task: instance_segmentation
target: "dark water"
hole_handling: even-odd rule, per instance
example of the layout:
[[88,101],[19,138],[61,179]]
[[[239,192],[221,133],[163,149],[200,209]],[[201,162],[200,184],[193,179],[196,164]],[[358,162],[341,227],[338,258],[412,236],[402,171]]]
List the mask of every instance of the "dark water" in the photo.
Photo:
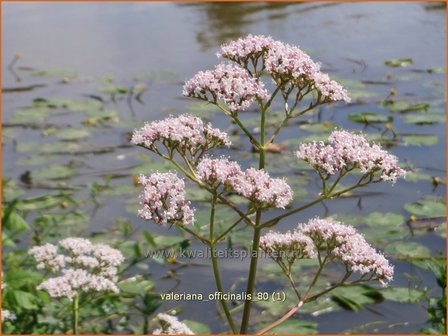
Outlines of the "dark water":
[[[129,87],[140,81],[150,88],[143,96],[144,105],[134,103],[132,112],[125,100],[107,104],[119,111],[119,119],[133,121],[96,129],[91,136],[80,143],[87,148],[117,147],[127,143],[130,131],[141,121],[162,118],[171,113],[183,113],[192,102],[181,97],[181,83],[200,70],[209,68],[218,62],[215,55],[220,43],[249,33],[270,35],[277,39],[301,46],[333,76],[352,81],[387,82],[383,85],[365,83],[361,90],[373,94],[350,106],[335,105],[324,109],[322,118],[348,129],[363,129],[363,125],[347,121],[347,114],[363,112],[390,113],[379,106],[379,102],[387,97],[391,88],[397,88],[399,97],[415,102],[429,102],[432,108],[445,110],[445,74],[430,73],[425,70],[445,65],[446,53],[445,10],[429,10],[424,3],[241,3],[237,4],[199,3],[156,3],[3,3],[3,68],[2,74],[3,88],[40,84],[48,85],[31,91],[3,94],[2,122],[8,125],[15,110],[29,105],[36,97],[84,99],[86,94],[98,94],[99,77],[112,76],[115,83]],[[49,155],[45,161],[31,166],[19,164],[20,160],[45,155],[18,151],[16,146],[23,142],[50,143],[56,140],[42,134],[42,129],[6,127],[9,133],[3,140],[3,176],[17,180],[27,170],[35,171],[53,163],[76,166],[77,173],[68,180],[71,185],[84,186],[113,171],[125,175],[114,180],[113,184],[132,184],[132,173],[128,167],[142,163],[141,150],[134,148],[119,148],[103,154],[67,155]],[[386,184],[367,188],[370,195],[362,199],[362,208],[358,198],[326,202],[327,209],[316,206],[281,224],[278,228],[285,230],[312,216],[339,213],[363,215],[376,211],[395,212],[410,217],[403,208],[403,204],[417,201],[427,195],[444,197],[444,185],[435,189],[427,179],[418,182],[400,181],[393,188]],[[319,333],[340,333],[368,322],[383,321],[381,325],[366,328],[363,332],[382,333],[413,333],[426,324],[427,314],[421,305],[386,301],[358,312],[338,311],[315,316],[305,315],[306,320],[317,321]],[[438,135],[437,143],[430,146],[407,145],[392,147],[392,152],[430,176],[445,177],[445,126],[443,122],[427,126],[408,124],[401,116],[395,118],[393,125],[398,132]],[[85,231],[89,233],[107,229],[116,217],[128,218],[138,227],[156,234],[172,234],[165,229],[143,221],[125,209],[125,203],[133,200],[133,195],[105,197]],[[176,291],[208,293],[215,291],[210,267],[189,267],[179,270],[181,282]],[[216,333],[220,331],[214,303],[189,302],[180,304],[183,308],[182,318],[207,322]],[[429,288],[436,287],[433,276],[407,262],[395,261],[396,270],[395,286],[409,286],[409,275],[419,278]],[[230,287],[235,279],[246,276],[249,263],[226,259],[221,266],[226,289]],[[41,70],[56,69],[70,69],[79,75],[64,85],[58,77],[40,78],[19,67],[30,67]],[[445,241],[438,234],[431,232],[407,239],[430,247],[433,255],[445,251]],[[62,126],[80,125],[80,113],[63,113],[50,116],[45,122]],[[395,58],[412,58],[414,64],[405,68],[387,68],[383,61]],[[251,161],[248,144],[241,141],[241,150],[229,153]],[[155,279],[161,278],[170,267],[150,263]],[[211,118],[214,124],[223,129],[230,127],[227,120],[217,113]],[[297,137],[298,130],[296,126],[287,129],[280,141]],[[13,73],[6,68],[16,53],[22,54]],[[159,280],[158,290],[168,289],[175,283],[170,280]],[[26,196],[39,195],[47,191],[37,188],[26,189]],[[311,180],[308,198],[317,192],[317,180]],[[380,133],[375,127],[367,127],[365,133]],[[280,156],[273,154],[267,157],[273,164]],[[161,308],[176,307],[179,303],[168,303]],[[135,79],[150,72],[154,75],[139,80]],[[88,191],[81,191],[78,197],[85,197]],[[394,78],[387,83],[388,72]],[[293,155],[289,150],[282,155]],[[315,115],[308,120],[317,121]]]

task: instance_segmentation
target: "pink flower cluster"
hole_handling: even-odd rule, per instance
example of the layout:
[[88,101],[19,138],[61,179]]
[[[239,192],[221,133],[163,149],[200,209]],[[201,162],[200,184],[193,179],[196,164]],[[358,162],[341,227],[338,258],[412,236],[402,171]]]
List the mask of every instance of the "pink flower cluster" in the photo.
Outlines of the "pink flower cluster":
[[248,71],[236,65],[224,64],[219,64],[212,70],[202,71],[198,73],[191,79],[186,82],[183,88],[183,95],[190,97],[202,99],[216,104],[220,100],[224,101],[231,111],[235,111],[244,110],[248,108],[255,99],[264,99],[268,97],[268,93],[264,88],[264,84],[250,75]]
[[248,59],[258,60],[260,58],[264,62],[263,67],[272,77],[274,81],[277,85],[282,85],[291,84],[296,87],[303,88],[309,85],[316,90],[329,101],[343,101],[350,102],[347,92],[341,85],[330,79],[328,75],[320,71],[320,65],[316,63],[304,52],[298,47],[287,44],[279,41],[275,41],[270,37],[249,35],[245,38],[241,38],[223,45],[217,55],[226,58],[237,63],[243,67],[247,67]]
[[223,145],[230,146],[231,143],[226,133],[212,127],[210,123],[206,124],[199,118],[186,114],[175,117],[170,117],[160,121],[156,121],[146,124],[143,128],[134,131],[131,141],[133,144],[140,145],[152,150],[156,149],[156,142],[160,141],[165,147],[170,149],[175,148],[182,153],[189,153],[192,155],[199,152],[203,153],[208,151],[213,148],[218,147]]
[[364,275],[371,275],[384,284],[391,281],[393,277],[393,268],[385,257],[366,242],[365,238],[361,235],[352,227],[344,225],[342,223],[329,219],[314,218],[305,224],[299,224],[298,230],[312,239],[316,246],[326,246],[327,252],[330,256],[340,261],[349,267],[350,271],[354,272],[358,272]]
[[139,212],[140,217],[147,220],[153,220],[158,224],[176,224],[187,225],[194,222],[194,211],[190,206],[190,202],[185,199],[185,184],[183,180],[178,177],[175,173],[167,172],[169,173],[154,173],[149,176],[140,175],[139,182],[144,188],[143,192],[140,197],[142,208]]
[[316,249],[312,240],[301,232],[297,231],[288,231],[285,233],[281,233],[270,231],[262,236],[259,244],[260,248],[273,258],[280,258],[285,255],[292,261],[296,259],[309,258],[315,258],[317,255]]
[[213,159],[204,157],[198,165],[197,170],[198,175],[201,180],[215,188],[222,184],[226,190],[231,190],[244,197],[263,207],[269,207],[284,208],[292,199],[293,193],[290,187],[283,178],[271,178],[266,171],[252,168],[243,171],[238,163],[230,161],[226,158]]
[[248,58],[253,58],[255,59],[273,47],[274,41],[271,37],[267,37],[262,35],[255,35],[249,34],[247,37],[236,40],[222,45],[220,50],[217,54],[217,56],[229,59],[243,65],[247,62]]
[[[117,267],[125,260],[121,252],[104,244],[92,244],[89,240],[81,238],[67,238],[60,241],[57,246],[52,244],[47,244],[31,248],[28,253],[38,262],[37,267],[41,269],[46,269],[54,273],[61,272],[61,276],[50,278],[39,285],[37,289],[47,291],[51,297],[59,298],[64,297],[71,299],[80,292],[88,292],[92,291],[96,292],[111,291],[116,293],[119,291],[116,285],[117,277]],[[62,253],[59,253],[59,249],[63,249]]]
[[177,317],[163,313],[158,313],[157,317],[161,325],[161,328],[154,330],[151,334],[158,335],[194,335],[194,332],[185,324],[179,321]]
[[327,145],[322,142],[314,142],[301,145],[297,153],[298,158],[304,160],[312,165],[324,175],[333,175],[343,170],[347,171],[356,168],[360,169],[363,174],[373,174],[380,172],[380,180],[387,181],[396,182],[397,178],[406,176],[406,172],[398,166],[398,158],[384,150],[379,145],[375,144],[370,145],[364,136],[355,134],[345,131],[333,131],[329,137]]

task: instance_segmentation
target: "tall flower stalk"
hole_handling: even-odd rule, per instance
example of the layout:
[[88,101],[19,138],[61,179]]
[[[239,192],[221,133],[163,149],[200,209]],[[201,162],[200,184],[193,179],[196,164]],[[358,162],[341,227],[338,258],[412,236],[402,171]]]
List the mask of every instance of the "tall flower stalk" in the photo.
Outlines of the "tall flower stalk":
[[[284,235],[272,232],[262,237],[262,230],[275,226],[279,221],[324,201],[369,184],[384,181],[394,182],[406,174],[398,165],[398,159],[375,144],[369,144],[363,136],[339,130],[330,135],[328,143],[316,142],[301,145],[297,153],[298,158],[310,164],[322,181],[322,193],[308,204],[288,208],[275,217],[266,216],[271,208],[284,209],[293,199],[292,191],[285,179],[271,177],[265,169],[266,151],[289,121],[302,115],[321,105],[339,101],[350,102],[347,92],[342,86],[320,71],[320,66],[298,47],[276,41],[269,37],[250,35],[222,46],[217,56],[229,61],[217,65],[213,70],[201,71],[185,83],[183,90],[185,96],[213,104],[236,124],[247,137],[258,156],[258,168],[242,169],[237,163],[223,157],[214,159],[210,153],[217,147],[231,145],[227,135],[196,117],[183,115],[149,123],[134,132],[132,142],[151,151],[174,164],[185,177],[210,193],[211,206],[208,238],[188,226],[194,221],[194,210],[185,198],[184,182],[175,173],[155,173],[148,177],[140,176],[140,183],[145,187],[141,199],[142,209],[139,213],[142,218],[154,220],[158,224],[176,225],[210,247],[212,251],[212,264],[217,290],[223,292],[218,262],[214,253],[217,244],[242,222],[252,228],[253,232],[250,264],[246,287],[246,294],[239,332],[244,335],[248,332],[256,279],[260,247],[267,253],[279,252],[292,254],[286,260],[272,258],[278,263],[297,295],[298,303],[278,321],[260,331],[265,333],[291,316],[304,304],[320,297],[338,286],[345,286],[348,278],[357,270],[362,274],[358,281],[390,281],[393,272],[387,261],[350,228],[340,224],[318,219],[300,227],[296,233]],[[300,295],[290,266],[298,260],[312,257],[318,258],[319,268],[305,293]],[[313,288],[326,264],[342,261],[346,268],[346,273],[337,286],[330,287],[320,293],[313,293]],[[218,203],[228,207],[240,218],[216,238],[215,229],[216,207]],[[239,113],[256,104],[260,113],[259,136],[250,131],[239,117]],[[269,135],[266,127],[272,105],[277,99],[284,108],[283,118]],[[344,178],[355,170],[362,172],[358,183],[341,190],[336,188]],[[237,333],[236,324],[225,300],[220,301],[232,333]],[[250,202],[245,210],[231,202],[230,194],[237,194]],[[275,87],[270,94],[261,78],[267,74]]]

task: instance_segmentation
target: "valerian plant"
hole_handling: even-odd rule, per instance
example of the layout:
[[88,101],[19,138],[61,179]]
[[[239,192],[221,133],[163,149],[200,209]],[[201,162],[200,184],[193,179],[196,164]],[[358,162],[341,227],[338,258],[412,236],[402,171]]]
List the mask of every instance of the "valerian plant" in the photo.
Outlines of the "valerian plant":
[[[213,104],[235,123],[247,137],[258,156],[258,167],[245,169],[228,157],[213,157],[211,152],[218,147],[231,145],[227,134],[205,123],[198,117],[183,115],[149,123],[133,132],[132,142],[173,163],[180,173],[209,193],[211,206],[207,236],[193,227],[195,209],[187,199],[184,180],[174,172],[158,172],[148,176],[141,175],[139,181],[144,189],[140,197],[141,207],[139,215],[158,224],[175,225],[210,247],[212,264],[217,290],[224,293],[215,246],[241,224],[253,229],[252,250],[244,306],[239,331],[225,299],[220,301],[232,333],[248,333],[253,298],[260,248],[279,265],[297,296],[297,304],[277,321],[258,331],[259,335],[265,333],[289,318],[305,303],[312,301],[338,287],[370,281],[379,281],[384,285],[393,279],[393,268],[382,254],[369,245],[361,234],[351,227],[329,219],[314,218],[290,232],[282,233],[271,231],[262,236],[262,231],[271,228],[284,219],[325,200],[333,199],[355,189],[383,181],[394,182],[405,175],[405,171],[398,167],[398,159],[375,144],[370,144],[362,135],[340,130],[333,131],[327,142],[302,143],[297,152],[297,157],[311,165],[321,179],[322,191],[312,202],[296,206],[292,205],[293,193],[285,178],[273,178],[265,169],[267,148],[273,143],[280,132],[290,121],[321,105],[339,101],[350,102],[347,92],[343,87],[320,70],[320,66],[298,47],[274,40],[270,37],[249,35],[221,46],[218,56],[226,60],[212,70],[202,71],[186,82],[183,89],[184,96]],[[307,258],[317,258],[319,266],[305,292],[300,292],[297,285],[301,279],[292,270],[293,264]],[[341,263],[345,271],[339,282],[316,293],[314,287],[324,268],[331,263]],[[217,204],[226,206],[240,218],[219,235],[215,231]],[[259,111],[259,135],[247,128],[238,113],[255,105]],[[283,118],[270,134],[266,127],[274,100],[279,100],[284,109]],[[340,187],[340,182],[351,173],[357,171],[359,179],[355,184],[345,188]],[[246,209],[235,204],[230,196],[235,194],[247,199],[249,204]],[[262,80],[269,76],[275,89],[270,93]],[[271,215],[273,209],[287,209],[276,216]]]
[[99,297],[102,294],[107,292],[118,293],[119,289],[117,285],[118,277],[118,266],[124,262],[124,258],[121,252],[105,244],[92,244],[89,240],[82,238],[65,238],[56,245],[48,243],[41,246],[35,246],[29,250],[28,254],[34,258],[37,263],[37,267],[46,271],[47,274],[54,274],[55,276],[49,278],[38,285],[37,289],[47,292],[51,298],[63,300],[68,300],[71,302],[72,324],[72,334],[78,334],[79,330],[79,311],[84,303]]

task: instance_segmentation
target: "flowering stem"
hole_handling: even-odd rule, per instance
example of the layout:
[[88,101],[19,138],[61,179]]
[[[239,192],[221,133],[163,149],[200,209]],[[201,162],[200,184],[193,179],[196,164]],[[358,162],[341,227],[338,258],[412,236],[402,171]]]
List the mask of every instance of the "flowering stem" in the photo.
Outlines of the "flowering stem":
[[[255,280],[257,267],[258,257],[258,249],[261,233],[261,227],[255,227],[254,231],[253,242],[251,252],[252,253],[248,281],[247,285],[246,294],[248,298],[245,302],[244,306],[242,322],[240,330],[240,334],[246,334],[248,329],[250,314],[253,293],[254,291]],[[257,211],[257,218],[262,216],[258,216],[258,212]]]
[[243,217],[241,217],[226,230],[215,239],[215,242],[219,242],[222,239],[234,228],[243,220]]
[[261,335],[265,333],[270,330],[279,325],[288,319],[293,315],[301,308],[304,303],[305,302],[301,301],[278,320],[264,328],[257,332],[256,335]]
[[[217,195],[215,191],[212,196],[210,218],[210,241],[211,257],[213,268],[216,285],[217,289],[218,289],[219,293],[223,294],[223,289],[220,275],[218,263],[215,252],[214,230],[214,226],[215,212],[217,200]],[[236,334],[237,330],[233,321],[232,317],[228,308],[226,300],[223,297],[220,301],[226,316],[228,322],[231,328],[233,333]]]
[[72,306],[72,330],[73,334],[78,334],[78,323],[79,301],[79,297],[77,293],[73,299]]
[[284,218],[308,208],[322,201],[327,198],[326,196],[322,196],[317,199],[298,208],[293,209],[289,211],[270,220],[262,225],[262,227],[268,227],[274,225],[279,221]]
[[[253,237],[253,242],[251,252],[252,253],[251,258],[248,282],[247,285],[246,294],[249,299],[245,301],[241,326],[240,329],[240,334],[246,334],[248,328],[251,309],[253,292],[254,292],[255,282],[258,260],[259,242],[260,240],[262,227],[260,226],[262,217],[262,211],[259,207],[256,212],[256,219]],[[264,106],[260,103],[262,115],[261,114],[260,137],[261,146],[259,148],[259,169],[264,169],[265,165],[265,137],[266,115],[268,109],[270,105],[270,103]]]
[[255,147],[259,148],[260,146],[259,142],[255,139],[251,133],[238,118],[234,114],[227,110],[223,107],[217,103],[216,102],[216,106],[234,121],[240,128],[249,138],[252,143]]

